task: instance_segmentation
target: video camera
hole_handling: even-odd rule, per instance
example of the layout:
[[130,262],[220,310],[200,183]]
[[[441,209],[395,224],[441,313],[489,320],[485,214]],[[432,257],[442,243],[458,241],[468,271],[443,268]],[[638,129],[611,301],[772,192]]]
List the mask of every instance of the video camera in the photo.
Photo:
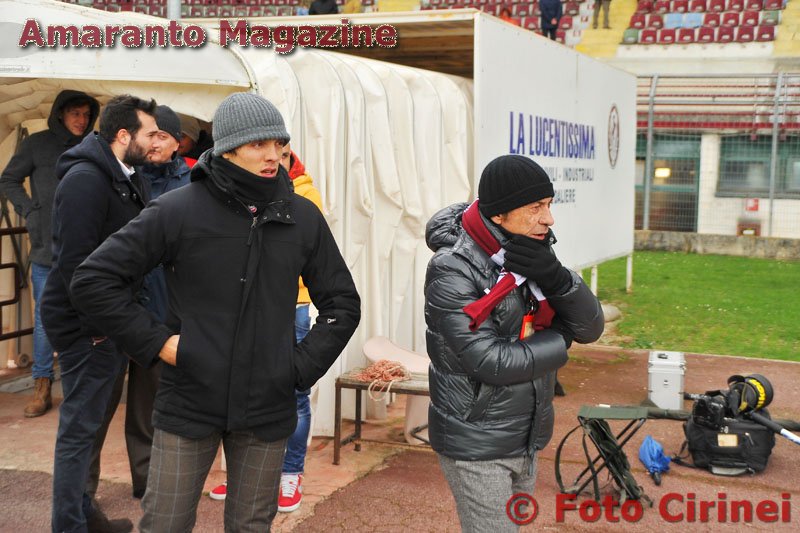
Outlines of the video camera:
[[728,378],[728,390],[709,391],[704,394],[684,394],[685,399],[693,400],[692,417],[695,423],[711,429],[718,429],[725,425],[725,419],[735,419],[764,408],[770,404],[773,398],[773,388],[768,379],[759,374],[753,374],[745,377],[738,375],[734,375]]

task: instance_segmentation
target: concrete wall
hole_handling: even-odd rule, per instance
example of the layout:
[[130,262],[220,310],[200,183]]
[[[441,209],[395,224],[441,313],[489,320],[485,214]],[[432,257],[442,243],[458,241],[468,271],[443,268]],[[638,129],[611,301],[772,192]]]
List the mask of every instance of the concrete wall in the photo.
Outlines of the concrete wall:
[[669,251],[688,252],[700,254],[713,254],[754,257],[785,260],[800,260],[800,239],[773,238],[763,237],[702,234],[694,233],[636,230],[635,235],[635,250]]

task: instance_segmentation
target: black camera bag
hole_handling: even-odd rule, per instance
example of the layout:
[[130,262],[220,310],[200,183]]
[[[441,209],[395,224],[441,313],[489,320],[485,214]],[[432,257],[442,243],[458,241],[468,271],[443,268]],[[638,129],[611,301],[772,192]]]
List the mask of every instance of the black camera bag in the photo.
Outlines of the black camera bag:
[[[746,418],[740,416],[735,418],[723,418],[719,427],[713,428],[698,422],[695,417],[690,417],[684,425],[686,439],[679,454],[673,460],[679,464],[709,469],[712,473],[722,475],[738,475],[763,471],[766,467],[775,443],[774,433],[766,427]],[[686,463],[681,456],[687,447],[692,459],[693,465]],[[759,413],[768,418],[770,414],[765,410],[760,410]]]

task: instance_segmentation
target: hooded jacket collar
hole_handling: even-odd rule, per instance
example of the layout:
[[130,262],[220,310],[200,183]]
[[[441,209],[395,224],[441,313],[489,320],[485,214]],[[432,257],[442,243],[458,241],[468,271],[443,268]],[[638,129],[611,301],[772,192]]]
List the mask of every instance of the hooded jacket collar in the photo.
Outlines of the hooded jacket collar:
[[[84,92],[71,90],[63,90],[57,96],[54,102],[47,122],[49,130],[61,141],[67,146],[75,146],[92,131],[94,125],[99,113],[99,104],[96,99],[91,97]],[[88,100],[90,105],[90,118],[86,128],[80,136],[73,135],[64,125],[61,119],[61,114],[66,105],[79,98]]]

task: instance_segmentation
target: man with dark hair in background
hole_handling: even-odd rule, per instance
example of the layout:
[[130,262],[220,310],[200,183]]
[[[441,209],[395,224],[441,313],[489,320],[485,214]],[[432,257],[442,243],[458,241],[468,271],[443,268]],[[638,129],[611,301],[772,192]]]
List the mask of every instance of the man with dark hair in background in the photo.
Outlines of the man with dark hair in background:
[[[133,166],[145,163],[158,130],[154,116],[157,103],[122,94],[109,101],[100,115],[99,132],[88,136],[79,144],[63,154],[56,165],[56,175],[61,181],[56,190],[53,208],[53,268],[47,279],[41,303],[42,322],[54,349],[58,351],[64,400],[61,406],[54,461],[52,531],[109,531],[113,528],[86,492],[91,457],[96,434],[106,431],[110,417],[105,416],[115,380],[125,370],[128,360],[95,324],[73,306],[70,285],[76,267],[109,236],[137,215],[146,204],[149,193],[134,173]],[[127,519],[120,527],[130,529],[131,523]]]
[[[52,257],[51,242],[51,215],[53,200],[58,181],[55,175],[56,162],[61,154],[78,143],[90,133],[99,113],[99,104],[95,99],[80,91],[63,90],[56,96],[48,120],[48,129],[34,134],[24,139],[0,176],[0,189],[13,204],[17,213],[24,218],[30,241],[31,276],[34,304],[33,358],[32,375],[35,385],[34,396],[25,408],[24,415],[29,418],[44,415],[52,407],[51,388],[53,377],[53,350],[42,325],[40,315],[40,301],[46,278],[50,270]],[[25,178],[29,179],[30,195],[24,186]]]
[[339,12],[338,7],[335,0],[315,0],[311,3],[308,15],[310,15],[338,14]]

